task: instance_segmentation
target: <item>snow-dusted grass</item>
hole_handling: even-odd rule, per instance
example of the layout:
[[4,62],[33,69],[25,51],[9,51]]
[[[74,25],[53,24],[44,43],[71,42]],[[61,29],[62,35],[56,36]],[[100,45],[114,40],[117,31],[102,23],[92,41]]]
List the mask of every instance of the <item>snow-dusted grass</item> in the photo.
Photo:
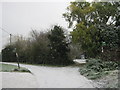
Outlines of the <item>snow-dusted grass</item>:
[[4,64],[0,63],[0,72],[13,72],[17,71],[18,72],[31,72],[27,69],[22,67],[21,66],[19,70],[18,67],[16,65]]
[[117,76],[118,72],[118,64],[116,62],[110,61],[105,61],[94,59],[90,59],[92,60],[88,60],[88,62],[82,67],[80,67],[79,72],[80,70],[80,74],[84,75],[86,77],[91,80],[96,81],[94,82],[99,84],[95,87],[110,88],[117,88],[118,80],[118,74]]
[[101,78],[94,80],[94,84],[95,82],[97,84],[97,88],[118,88],[119,81],[118,76],[118,70],[112,70],[114,71],[109,71],[109,74],[105,76],[101,76]]

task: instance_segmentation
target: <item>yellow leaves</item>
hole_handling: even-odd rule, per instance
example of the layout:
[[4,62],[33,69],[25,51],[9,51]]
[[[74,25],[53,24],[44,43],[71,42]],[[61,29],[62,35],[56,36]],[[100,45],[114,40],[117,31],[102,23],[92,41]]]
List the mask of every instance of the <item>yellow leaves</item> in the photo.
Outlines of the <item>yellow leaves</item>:
[[75,3],[71,3],[71,4],[68,8],[72,13],[79,14],[77,15],[84,14],[85,15],[94,11],[95,9],[96,8],[91,5],[83,7],[85,8],[80,7]]
[[77,42],[82,38],[86,38],[83,36],[87,36],[85,35],[86,33],[85,34],[86,26],[85,27],[84,22],[82,22],[76,25],[76,30],[75,28],[73,32],[71,32],[71,34],[73,37],[72,36],[73,42],[77,43],[75,42]]
[[84,30],[86,29],[86,25],[85,27],[84,22],[81,22],[76,25],[76,29],[80,29],[80,28]]
[[79,35],[77,31],[72,31],[74,32],[71,32],[73,42],[76,43],[77,43],[79,39]]
[[77,5],[72,4],[68,7],[71,12],[75,13],[79,12],[79,7],[75,6]]
[[82,14],[86,14],[85,15],[94,11],[95,9],[95,8],[91,6],[89,6],[85,7],[85,8],[80,10]]
[[88,27],[84,25],[84,22],[81,22],[77,24],[76,27],[71,34],[72,36],[73,42],[78,43],[83,43],[87,45],[88,44],[92,44],[93,42],[92,43],[93,39],[94,36],[96,40],[96,35],[95,37],[97,30],[94,25],[92,25]]

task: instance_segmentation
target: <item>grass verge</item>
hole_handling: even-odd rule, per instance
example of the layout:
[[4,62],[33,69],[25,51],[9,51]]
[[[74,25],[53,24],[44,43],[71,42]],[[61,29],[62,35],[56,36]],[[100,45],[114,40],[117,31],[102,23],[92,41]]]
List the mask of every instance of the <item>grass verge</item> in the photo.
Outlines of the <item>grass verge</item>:
[[104,61],[96,59],[92,59],[88,60],[86,64],[82,67],[81,66],[79,70],[81,75],[83,75],[89,79],[93,80],[94,82],[98,84],[98,86],[96,87],[100,88],[98,87],[105,88],[117,88],[118,86],[118,63],[116,62],[108,61]]
[[5,64],[1,64],[0,62],[0,72],[29,72],[29,73],[31,72],[27,69],[22,67],[20,67],[20,69],[15,65]]
[[97,83],[99,89],[100,88],[118,88],[118,82],[119,84],[118,77],[118,70],[112,70],[114,71],[109,71],[109,74],[105,76],[100,77],[102,78],[96,79],[95,78],[94,83]]

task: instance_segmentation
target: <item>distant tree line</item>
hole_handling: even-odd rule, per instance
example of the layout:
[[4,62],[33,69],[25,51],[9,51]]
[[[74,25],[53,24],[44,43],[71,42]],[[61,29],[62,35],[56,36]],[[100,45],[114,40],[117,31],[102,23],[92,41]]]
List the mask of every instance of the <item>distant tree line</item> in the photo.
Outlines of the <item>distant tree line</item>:
[[[19,61],[23,63],[41,64],[45,64],[58,65],[68,65],[73,63],[72,59],[73,58],[69,57],[70,51],[69,44],[66,39],[64,32],[64,29],[62,27],[58,26],[55,25],[52,29],[47,32],[39,32],[35,30],[32,30],[30,34],[30,37],[26,39],[21,36],[14,36],[14,38],[11,45],[7,45],[2,51],[2,61],[9,62],[16,62],[16,52],[17,52],[19,56]],[[16,51],[15,50],[16,48]]]
[[2,60],[2,55],[0,51],[0,63]]

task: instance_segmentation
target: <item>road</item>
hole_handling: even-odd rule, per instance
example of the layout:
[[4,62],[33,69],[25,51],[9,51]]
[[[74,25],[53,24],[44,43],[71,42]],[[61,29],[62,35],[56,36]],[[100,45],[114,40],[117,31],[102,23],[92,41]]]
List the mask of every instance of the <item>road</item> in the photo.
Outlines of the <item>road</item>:
[[37,88],[38,86],[37,82],[36,82],[35,78],[32,74],[28,73],[24,73],[14,72],[2,72],[2,88]]
[[[88,79],[81,75],[80,74],[78,71],[79,67],[68,66],[66,67],[56,67],[40,66],[31,65],[19,64],[23,67],[27,68],[31,71],[33,76],[34,76],[35,79],[37,84],[36,87],[37,88],[94,88],[92,84],[92,81],[88,80]],[[17,65],[13,63],[12,63],[8,63],[10,64]],[[31,80],[30,82],[32,82]],[[23,81],[22,83],[24,83]],[[14,83],[14,80],[13,81]]]

